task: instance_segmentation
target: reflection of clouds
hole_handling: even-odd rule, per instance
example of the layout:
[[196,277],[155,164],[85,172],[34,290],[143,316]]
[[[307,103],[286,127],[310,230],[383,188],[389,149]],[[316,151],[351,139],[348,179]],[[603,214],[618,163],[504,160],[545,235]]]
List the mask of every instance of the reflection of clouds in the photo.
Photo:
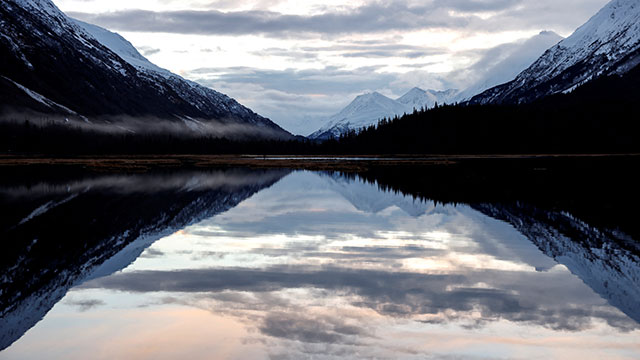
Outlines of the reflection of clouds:
[[139,257],[144,258],[160,258],[166,255],[165,254],[163,251],[153,248],[148,248],[150,249],[146,249]]
[[[530,350],[555,359],[569,348],[574,355],[576,345],[609,333],[600,343],[586,342],[599,353],[618,346],[625,351],[639,349],[633,344],[640,326],[607,303],[561,265],[553,262],[510,225],[485,216],[466,206],[435,206],[395,194],[380,196],[375,185],[298,171],[228,211],[158,241],[123,272],[89,281],[75,290],[90,299],[101,293],[121,299],[134,299],[154,314],[140,326],[146,327],[171,310],[200,312],[201,321],[190,324],[193,328],[210,327],[236,326],[237,334],[228,336],[240,358],[305,359],[344,359],[348,358],[391,359],[449,358],[440,354],[452,353],[461,358],[514,358]],[[246,356],[248,350],[259,348],[260,356]]]
[[[578,331],[590,328],[594,319],[599,319],[620,330],[626,331],[638,328],[636,323],[619,312],[606,306],[604,302],[587,289],[576,279],[561,271],[548,273],[526,272],[521,273],[490,270],[477,270],[466,273],[432,274],[327,268],[314,269],[306,267],[284,266],[258,270],[236,268],[169,271],[138,271],[118,274],[107,278],[97,279],[82,286],[89,288],[102,288],[133,292],[210,293],[232,292],[267,293],[295,289],[320,289],[326,291],[329,297],[346,296],[352,305],[370,309],[384,316],[395,317],[425,316],[428,321],[459,321],[475,324],[503,319],[515,322],[529,323],[559,330]],[[266,309],[278,309],[277,304],[267,304]],[[233,299],[242,303],[242,297]],[[271,300],[263,297],[262,301]]]
[[82,299],[78,300],[74,299],[69,299],[64,302],[65,304],[77,307],[79,311],[84,312],[100,306],[107,304],[103,301],[98,299]]
[[269,336],[291,340],[301,341],[307,343],[356,343],[358,338],[367,337],[371,336],[367,330],[359,326],[347,323],[344,318],[340,317],[324,316],[312,316],[302,313],[280,312],[273,312],[267,314],[259,328],[262,333]]
[[[387,321],[398,319],[424,324],[457,324],[468,329],[477,329],[503,321],[555,330],[577,332],[593,328],[595,323],[603,322],[621,332],[637,329],[637,324],[618,311],[610,307],[563,268],[558,266],[509,225],[487,217],[465,206],[435,206],[398,194],[380,193],[375,185],[334,176],[319,176],[313,173],[299,172],[286,177],[269,191],[263,191],[231,211],[184,230],[185,238],[175,238],[188,247],[192,259],[202,259],[197,270],[193,262],[184,267],[160,267],[168,271],[136,271],[94,281],[85,286],[136,292],[161,292],[178,293],[173,301],[247,319],[247,326],[270,338],[287,339],[316,347],[321,341],[334,346],[353,342],[353,337],[342,333],[327,319],[333,301],[335,309],[349,308],[354,313],[365,311]],[[370,329],[379,326],[366,317],[343,316],[358,328]],[[324,314],[309,313],[310,309],[324,308]],[[187,238],[198,244],[183,243]],[[311,304],[314,299],[323,299],[320,303]]]

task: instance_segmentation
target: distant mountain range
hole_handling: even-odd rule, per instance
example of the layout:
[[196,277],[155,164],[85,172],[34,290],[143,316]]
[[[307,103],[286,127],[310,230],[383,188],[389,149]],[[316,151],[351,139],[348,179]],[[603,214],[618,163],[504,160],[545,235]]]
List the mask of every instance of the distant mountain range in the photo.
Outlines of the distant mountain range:
[[108,124],[123,118],[131,118],[151,124],[159,120],[183,124],[192,131],[201,132],[211,128],[235,125],[235,130],[262,137],[291,138],[290,134],[271,121],[255,113],[228,96],[180,77],[149,62],[126,40],[119,35],[96,26],[70,19],[49,0],[5,0],[0,7],[0,53],[0,107],[6,114],[27,112],[82,120],[87,123]]
[[529,103],[552,94],[571,92],[580,86],[598,78],[609,75],[623,75],[640,64],[640,3],[636,0],[613,0],[565,40],[553,32],[544,31],[523,43],[508,56],[492,68],[477,82],[461,92],[450,90],[443,92],[426,91],[416,88],[399,99],[393,100],[376,93],[359,96],[341,112],[329,118],[322,128],[310,135],[311,138],[321,140],[339,136],[347,131],[360,129],[377,123],[379,119],[412,112],[413,108],[432,107],[434,103],[493,104],[516,104]]
[[320,129],[309,135],[309,138],[317,140],[325,140],[331,138],[337,138],[342,134],[351,130],[356,130],[376,124],[380,119],[387,118],[391,118],[397,115],[401,116],[405,113],[411,113],[414,109],[431,108],[437,103],[451,103],[455,98],[459,90],[452,89],[444,91],[424,90],[416,87],[412,89],[404,95],[395,100],[376,92],[369,93],[358,96],[346,107],[338,113],[330,117]]
[[512,80],[508,82],[485,91],[469,100],[469,104],[510,104],[527,103],[552,94],[571,92],[577,87],[599,77],[610,75],[623,75],[640,64],[640,3],[636,0],[613,0],[570,36],[549,49],[536,61]]

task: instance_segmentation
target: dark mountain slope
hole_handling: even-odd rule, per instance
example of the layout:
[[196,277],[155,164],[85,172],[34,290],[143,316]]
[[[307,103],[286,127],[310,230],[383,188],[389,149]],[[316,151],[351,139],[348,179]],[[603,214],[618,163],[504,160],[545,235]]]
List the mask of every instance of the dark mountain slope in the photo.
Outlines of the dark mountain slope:
[[123,116],[190,121],[194,119],[253,125],[266,129],[273,135],[288,137],[288,133],[269,120],[256,114],[225,95],[186,80],[168,72],[154,71],[132,65],[102,44],[87,31],[58,10],[49,0],[7,0],[0,4],[0,80],[0,106],[16,111],[24,108],[52,114],[75,115],[96,123],[106,116]]

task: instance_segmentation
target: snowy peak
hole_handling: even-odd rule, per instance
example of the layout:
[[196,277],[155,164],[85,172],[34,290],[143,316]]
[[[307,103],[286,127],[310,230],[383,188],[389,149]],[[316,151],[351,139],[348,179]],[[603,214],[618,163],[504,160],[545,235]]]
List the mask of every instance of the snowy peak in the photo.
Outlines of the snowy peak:
[[409,111],[413,111],[413,109],[430,108],[434,107],[436,103],[440,104],[453,102],[459,90],[451,89],[443,91],[425,90],[415,87],[401,97],[396,100],[398,102],[405,105]]
[[50,14],[57,15],[62,13],[55,5],[51,0],[13,0],[19,6],[33,10],[37,12],[46,12]]
[[[595,15],[585,24],[576,30],[576,32],[568,38],[560,43],[558,47],[573,48],[580,50],[595,50],[596,53],[602,53],[621,52],[627,50],[634,45],[640,40],[640,22],[640,3],[636,0],[614,0],[609,3]],[[613,42],[621,46],[614,48],[601,46],[601,45]],[[619,39],[615,39],[621,36],[623,36]]]
[[391,115],[396,113],[396,111],[403,111],[404,109],[399,106],[395,101],[377,92],[373,92],[357,96],[352,103],[351,103],[336,116],[338,118],[346,118],[350,116],[357,116],[361,111],[369,112],[372,110],[380,110],[384,112],[387,112]]
[[373,92],[357,96],[351,103],[338,113],[330,117],[325,125],[320,129],[309,136],[310,138],[323,140],[333,137],[337,137],[346,132],[375,124],[381,119],[387,117],[391,117],[405,113],[407,109],[406,106],[377,92]]
[[509,83],[488,90],[472,99],[470,103],[514,103],[529,102],[541,97],[557,93],[571,91],[580,85],[601,76],[616,74],[621,75],[629,71],[640,63],[640,3],[636,0],[613,0],[604,7],[586,23],[575,31],[571,36],[549,49],[541,57]]
[[115,53],[128,63],[138,68],[150,70],[162,74],[171,75],[169,71],[161,68],[150,62],[149,60],[139,53],[137,49],[128,41],[120,35],[98,26],[80,21],[76,19],[69,19],[72,21],[86,32],[90,36],[91,36]]
[[[549,79],[581,61],[592,61],[601,56],[607,59],[601,68],[605,69],[616,60],[637,49],[640,44],[640,3],[636,0],[613,0],[602,9],[585,24],[576,30],[571,36],[557,44],[546,53],[529,69],[523,75],[538,73]],[[545,64],[552,64],[555,66],[545,66]]]

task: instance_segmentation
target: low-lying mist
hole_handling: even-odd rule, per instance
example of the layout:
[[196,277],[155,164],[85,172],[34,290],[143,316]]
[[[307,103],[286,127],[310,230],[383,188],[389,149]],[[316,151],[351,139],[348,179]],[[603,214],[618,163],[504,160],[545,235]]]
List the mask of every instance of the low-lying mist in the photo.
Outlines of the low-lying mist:
[[226,139],[235,141],[252,140],[286,140],[291,139],[284,132],[259,124],[242,124],[233,119],[199,119],[186,116],[178,116],[174,119],[164,119],[156,117],[108,116],[97,117],[89,119],[83,116],[73,115],[56,115],[6,110],[0,114],[0,123],[8,125],[34,127],[46,129],[51,127],[66,128],[70,130],[110,135],[173,136],[187,138],[203,138]]

